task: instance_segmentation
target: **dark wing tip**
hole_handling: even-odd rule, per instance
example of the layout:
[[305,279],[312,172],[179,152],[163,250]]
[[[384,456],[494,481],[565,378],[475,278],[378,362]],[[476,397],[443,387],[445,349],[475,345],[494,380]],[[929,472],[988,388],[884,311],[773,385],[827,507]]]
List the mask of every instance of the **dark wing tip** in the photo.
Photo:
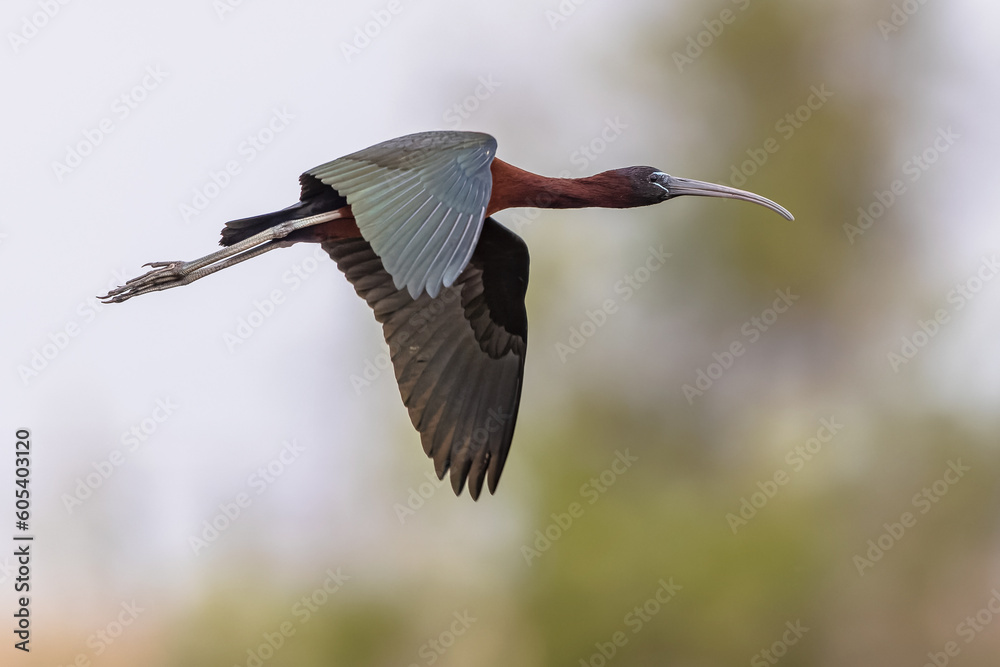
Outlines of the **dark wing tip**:
[[456,496],[460,496],[467,480],[468,472],[471,466],[472,460],[470,456],[464,456],[456,465],[452,465],[450,474],[452,488]]

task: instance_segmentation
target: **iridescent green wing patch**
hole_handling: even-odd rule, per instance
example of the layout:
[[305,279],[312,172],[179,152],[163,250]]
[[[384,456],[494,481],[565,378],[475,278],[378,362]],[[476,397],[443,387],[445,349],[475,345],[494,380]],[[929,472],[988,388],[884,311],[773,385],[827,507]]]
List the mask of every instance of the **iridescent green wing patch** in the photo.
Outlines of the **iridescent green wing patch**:
[[384,142],[312,169],[307,173],[333,188],[348,200],[362,234],[379,257],[397,289],[406,288],[414,299],[424,291],[435,298],[442,288],[452,286],[469,261],[480,235],[492,185],[490,166],[496,151],[496,140],[484,133],[443,131],[413,134]]

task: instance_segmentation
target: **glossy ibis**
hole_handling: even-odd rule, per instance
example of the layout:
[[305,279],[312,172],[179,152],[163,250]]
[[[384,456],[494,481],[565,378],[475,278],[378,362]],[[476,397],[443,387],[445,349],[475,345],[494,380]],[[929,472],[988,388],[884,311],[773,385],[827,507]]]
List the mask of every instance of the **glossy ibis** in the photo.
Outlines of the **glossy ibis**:
[[792,220],[791,214],[778,204],[754,194],[724,186],[675,177],[651,167],[635,166],[575,179],[546,178],[520,169],[495,158],[497,143],[490,134],[438,130],[398,137],[319,166],[300,176],[301,201],[280,211],[228,222],[222,232],[222,250],[190,262],[151,262],[152,270],[101,297],[110,302],[120,302],[139,295],[183,285],[273,249],[303,241],[320,243],[381,322],[403,402],[440,479],[451,469],[451,484],[458,495],[468,479],[471,497],[478,498],[488,472],[489,491],[494,493],[509,450],[519,405],[528,327],[524,301],[528,278],[528,252],[523,240],[489,216],[510,207],[573,208],[628,208],[654,204],[685,195],[732,198],[761,204]]

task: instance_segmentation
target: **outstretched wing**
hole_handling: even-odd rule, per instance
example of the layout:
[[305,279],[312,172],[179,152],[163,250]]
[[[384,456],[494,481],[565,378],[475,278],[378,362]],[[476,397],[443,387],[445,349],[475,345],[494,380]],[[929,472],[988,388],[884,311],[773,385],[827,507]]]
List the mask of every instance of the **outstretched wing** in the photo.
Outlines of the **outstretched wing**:
[[524,299],[528,277],[528,253],[524,241],[491,218],[486,219],[470,262],[450,287],[446,285],[435,299],[425,292],[415,298],[397,286],[366,239],[332,240],[322,245],[375,313],[388,344],[398,386],[414,427],[419,431],[425,453],[433,459],[439,479],[450,469],[453,490],[459,494],[468,478],[471,497],[478,498],[487,473],[490,492],[494,492],[509,451],[517,415],[522,382],[527,333]]
[[305,173],[334,188],[349,201],[361,233],[381,260],[397,289],[407,288],[414,300],[424,291],[436,298],[442,288],[452,286],[471,258],[481,230],[492,187],[490,166],[496,151],[496,140],[484,133],[445,131],[412,134],[387,141],[317,167]]

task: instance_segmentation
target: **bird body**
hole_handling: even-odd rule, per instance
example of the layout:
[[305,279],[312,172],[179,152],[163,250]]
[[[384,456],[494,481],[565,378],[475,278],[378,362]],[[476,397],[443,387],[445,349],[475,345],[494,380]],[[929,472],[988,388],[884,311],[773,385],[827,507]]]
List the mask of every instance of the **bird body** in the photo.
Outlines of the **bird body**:
[[227,222],[222,232],[222,250],[190,262],[155,262],[151,271],[108,293],[105,300],[117,303],[142,294],[183,285],[273,249],[301,242],[320,242],[383,326],[402,400],[439,477],[450,470],[453,489],[458,495],[468,480],[471,497],[478,498],[485,480],[494,493],[510,448],[520,399],[527,339],[527,319],[524,302],[528,278],[528,252],[523,240],[490,217],[498,211],[515,207],[562,208],[647,206],[684,194],[736,198],[764,205],[792,220],[788,211],[763,197],[724,186],[673,177],[651,167],[628,167],[577,179],[548,178],[518,168],[496,158],[496,140],[487,133],[446,131],[419,133],[393,139],[318,166],[300,175],[300,202],[280,211]]

